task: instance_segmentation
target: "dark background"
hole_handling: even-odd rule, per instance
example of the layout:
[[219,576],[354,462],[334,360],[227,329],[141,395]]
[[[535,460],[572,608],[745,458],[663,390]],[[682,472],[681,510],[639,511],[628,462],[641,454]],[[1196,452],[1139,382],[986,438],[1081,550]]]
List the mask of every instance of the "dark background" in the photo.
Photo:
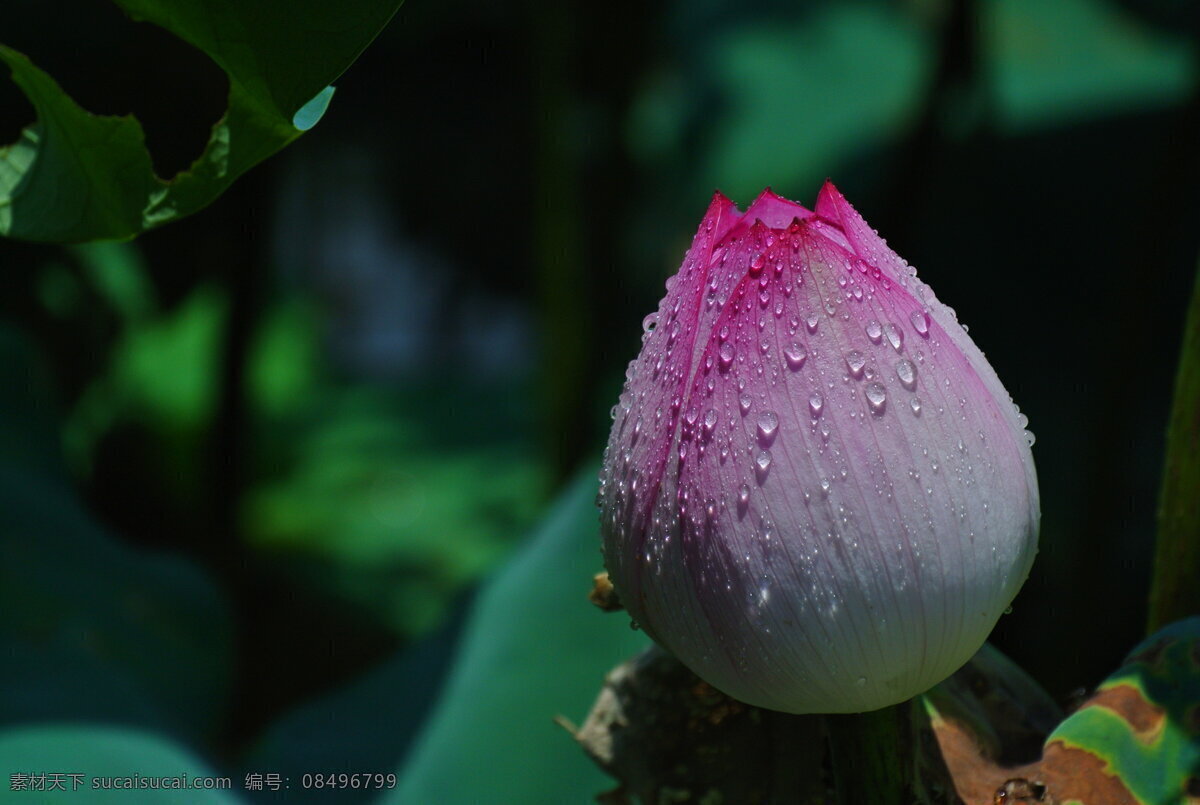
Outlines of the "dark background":
[[[293,146],[247,175],[208,210],[128,243],[66,248],[0,243],[0,316],[27,335],[54,390],[58,435],[72,479],[97,521],[127,544],[195,559],[229,599],[229,709],[213,714],[207,752],[235,759],[273,719],[394,657],[420,656],[431,698],[474,584],[504,560],[575,470],[596,464],[624,367],[638,349],[639,323],[678,264],[714,188],[745,206],[764,185],[808,205],[827,176],[958,313],[1032,423],[1043,506],[1042,548],[1031,578],[992,639],[1061,701],[1102,679],[1142,635],[1163,437],[1185,303],[1200,243],[1200,107],[1196,5],[1183,2],[899,0],[892,2],[692,2],[507,4],[411,0],[341,81],[327,117]],[[203,55],[102,3],[22,0],[7,4],[3,42],[29,55],[90,111],[138,115],[160,175],[170,176],[198,154],[224,106],[225,78]],[[10,82],[0,86],[0,142],[13,142],[33,113]],[[123,716],[59,699],[36,715]],[[394,727],[402,739],[420,725],[420,706]],[[31,715],[10,707],[0,717],[11,723]]]

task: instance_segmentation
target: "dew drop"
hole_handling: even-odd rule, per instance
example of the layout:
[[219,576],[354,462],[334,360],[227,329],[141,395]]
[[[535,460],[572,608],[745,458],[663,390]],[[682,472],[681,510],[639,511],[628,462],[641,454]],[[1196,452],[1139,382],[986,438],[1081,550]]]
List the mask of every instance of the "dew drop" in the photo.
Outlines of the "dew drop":
[[716,426],[718,419],[718,415],[714,409],[709,409],[706,413],[703,422],[704,431],[707,436],[711,436]]
[[739,407],[743,416],[748,413],[752,404],[752,399],[749,393],[742,393],[739,398]]
[[772,457],[769,451],[764,449],[759,452],[755,459],[756,471],[757,477],[760,483],[764,481],[771,465],[772,461]]
[[811,415],[814,419],[820,417],[824,403],[823,398],[820,393],[814,392],[809,399],[809,406]]
[[913,363],[906,359],[901,359],[896,364],[896,370],[897,376],[904,387],[910,391],[916,388],[916,369]]
[[865,388],[865,395],[868,401],[872,414],[879,416],[883,414],[886,406],[886,391],[883,385],[878,382],[870,382]]
[[922,403],[919,397],[913,397],[910,402],[910,406],[913,414],[919,416],[921,412],[922,408]]
[[865,331],[868,337],[872,342],[877,344],[880,343],[882,336],[882,328],[879,322],[875,320],[871,320],[865,327]]
[[748,504],[751,491],[748,484],[743,483],[738,491],[738,503],[739,507],[744,509]]
[[861,676],[857,678],[856,683],[855,683],[857,687],[862,688],[866,686],[867,681],[866,677]]
[[884,325],[883,331],[890,345],[897,351],[901,350],[903,337],[902,332],[896,324],[890,322]]
[[763,254],[760,254],[753,258],[749,266],[749,274],[752,276],[757,276],[762,270],[764,263]]
[[819,323],[819,318],[817,314],[812,314],[807,317],[805,322],[807,328],[810,333],[814,333],[817,331]]
[[928,337],[929,329],[929,318],[927,313],[922,310],[914,310],[911,315],[911,322],[916,332],[923,337]]
[[846,363],[852,377],[858,379],[862,377],[864,367],[866,362],[861,352],[857,350],[852,350],[845,355]]
[[1025,431],[1025,439],[1028,446],[1032,447],[1036,443],[1036,438],[1035,434],[1031,431]]
[[657,313],[653,313],[646,316],[643,320],[642,324],[644,333],[649,333],[653,331],[657,325],[658,315]]
[[784,354],[786,362],[789,368],[794,371],[799,370],[804,364],[807,357],[807,351],[805,347],[799,343],[793,342],[784,349]]
[[779,426],[779,418],[775,412],[771,411],[763,411],[758,418],[757,425],[759,438],[762,443],[769,446],[773,441]]
[[720,361],[720,365],[723,370],[727,370],[732,364],[735,352],[732,343],[725,342],[721,344],[718,350],[718,354]]

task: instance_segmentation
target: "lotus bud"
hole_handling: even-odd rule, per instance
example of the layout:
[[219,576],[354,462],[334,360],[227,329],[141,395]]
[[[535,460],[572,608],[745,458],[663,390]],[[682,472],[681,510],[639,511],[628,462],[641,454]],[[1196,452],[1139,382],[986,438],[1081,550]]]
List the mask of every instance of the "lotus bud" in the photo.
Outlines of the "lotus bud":
[[656,313],[645,319],[642,352],[629,366],[603,463],[600,496],[605,563],[621,601],[641,628],[714,687],[749,704],[792,713],[861,712],[904,701],[947,678],[976,652],[1020,588],[1034,559],[1040,513],[1031,434],[995,373],[954,315],[828,182],[812,211],[765,190],[744,214],[718,192]]

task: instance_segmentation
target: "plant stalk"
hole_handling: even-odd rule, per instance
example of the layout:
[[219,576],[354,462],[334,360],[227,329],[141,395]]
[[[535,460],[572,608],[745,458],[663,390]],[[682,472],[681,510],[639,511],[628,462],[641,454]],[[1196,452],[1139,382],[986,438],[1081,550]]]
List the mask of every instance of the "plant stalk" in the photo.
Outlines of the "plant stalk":
[[1157,535],[1147,632],[1152,633],[1174,621],[1200,613],[1200,509],[1200,265],[1198,269],[1187,314],[1171,413],[1168,425],[1165,460],[1160,492]]
[[868,713],[825,716],[832,773],[838,805],[903,805],[956,802],[953,783],[936,747],[936,740],[924,709],[916,698],[903,703]]

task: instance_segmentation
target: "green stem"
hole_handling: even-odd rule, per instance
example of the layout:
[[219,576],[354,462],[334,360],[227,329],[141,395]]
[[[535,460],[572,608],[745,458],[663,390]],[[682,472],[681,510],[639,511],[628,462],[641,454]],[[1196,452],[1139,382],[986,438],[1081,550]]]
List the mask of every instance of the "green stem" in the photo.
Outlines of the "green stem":
[[1166,454],[1160,493],[1156,553],[1151,592],[1148,633],[1152,633],[1171,622],[1200,613],[1200,547],[1200,270],[1198,270],[1187,315],[1167,435]]
[[943,763],[927,716],[920,702],[916,699],[869,713],[825,716],[829,739],[831,766],[839,805],[910,805],[914,803],[930,804],[956,801],[953,784]]

